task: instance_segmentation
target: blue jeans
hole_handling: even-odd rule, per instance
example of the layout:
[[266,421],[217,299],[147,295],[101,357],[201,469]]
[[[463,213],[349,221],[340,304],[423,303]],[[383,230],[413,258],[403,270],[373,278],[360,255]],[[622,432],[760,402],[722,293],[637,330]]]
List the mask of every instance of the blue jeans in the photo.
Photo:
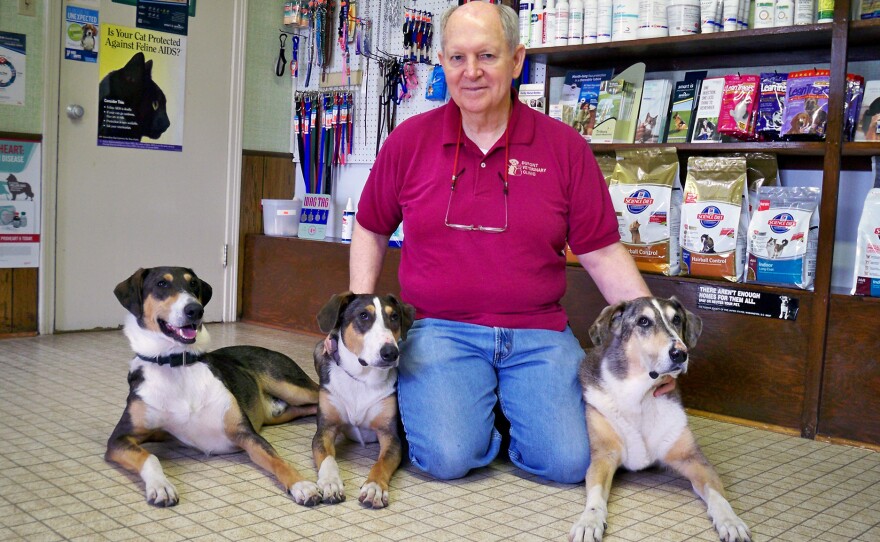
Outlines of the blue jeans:
[[464,477],[471,469],[486,466],[498,455],[502,438],[495,427],[493,409],[497,400],[510,424],[509,456],[514,464],[526,471],[556,482],[573,483],[583,481],[589,462],[589,447],[582,390],[577,378],[578,367],[585,354],[569,327],[562,332],[544,330],[496,328],[437,319],[421,319],[416,322],[403,342],[399,369],[398,400],[412,464],[440,480]]

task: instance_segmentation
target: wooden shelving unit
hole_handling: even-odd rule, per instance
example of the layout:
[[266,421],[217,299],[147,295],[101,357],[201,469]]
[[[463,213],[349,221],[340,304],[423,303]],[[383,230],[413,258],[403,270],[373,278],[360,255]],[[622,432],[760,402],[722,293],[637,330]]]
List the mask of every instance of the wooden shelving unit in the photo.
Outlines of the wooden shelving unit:
[[[793,295],[801,301],[801,311],[797,322],[780,324],[753,317],[726,313],[703,314],[708,323],[701,350],[713,358],[703,366],[695,365],[694,372],[700,388],[688,386],[692,375],[685,380],[685,400],[695,408],[799,429],[804,437],[814,438],[818,435],[880,443],[880,368],[875,360],[880,349],[879,333],[864,334],[844,324],[860,312],[874,322],[880,321],[880,304],[831,293],[831,275],[841,167],[859,163],[858,169],[864,169],[865,157],[880,154],[880,143],[846,143],[842,141],[844,86],[848,61],[877,61],[880,57],[880,20],[850,21],[850,0],[837,0],[833,23],[572,46],[528,49],[529,59],[546,65],[546,78],[559,77],[572,68],[625,68],[635,62],[645,62],[647,73],[699,69],[758,67],[769,72],[774,66],[803,64],[831,67],[831,90],[826,140],[821,142],[774,142],[673,145],[682,159],[695,154],[762,151],[776,153],[788,162],[803,161],[823,171],[820,238],[814,292],[736,283],[733,287]],[[695,306],[694,291],[707,281],[650,275],[649,284],[657,295],[676,295]],[[838,354],[842,346],[847,352],[854,343],[864,348],[867,341],[872,348],[849,353],[845,358],[864,360],[859,366],[870,383],[863,393],[853,397],[852,386],[840,386],[858,372]],[[861,413],[859,431],[838,420],[848,406]],[[660,145],[593,144],[594,153]],[[868,420],[861,405],[870,404]]]

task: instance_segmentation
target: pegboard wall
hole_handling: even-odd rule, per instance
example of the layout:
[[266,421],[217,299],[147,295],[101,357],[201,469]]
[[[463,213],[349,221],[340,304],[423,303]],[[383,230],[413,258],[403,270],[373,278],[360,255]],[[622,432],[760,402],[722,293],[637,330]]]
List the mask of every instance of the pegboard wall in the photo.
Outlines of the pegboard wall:
[[[372,20],[371,42],[374,54],[385,54],[399,56],[404,55],[403,30],[406,9],[432,12],[435,31],[430,52],[430,64],[416,64],[418,88],[408,90],[411,97],[397,105],[396,126],[410,117],[442,105],[446,102],[426,100],[425,95],[427,83],[437,59],[437,53],[440,43],[438,28],[441,15],[451,5],[457,4],[457,0],[356,0],[358,18]],[[372,164],[375,160],[377,135],[379,124],[380,97],[384,81],[377,61],[355,54],[355,43],[349,43],[351,71],[361,70],[367,75],[361,85],[326,87],[320,86],[321,69],[313,65],[310,83],[306,86],[308,54],[305,46],[309,38],[309,30],[283,26],[280,28],[300,37],[299,62],[299,73],[294,82],[294,91],[352,91],[354,100],[354,141],[351,154],[347,159],[347,163]],[[344,58],[338,43],[337,30],[340,4],[337,0],[334,15],[328,20],[332,21],[335,46],[327,70],[330,75],[344,72]],[[290,148],[295,162],[299,161],[296,142],[291,128]],[[382,130],[382,142],[388,135]]]

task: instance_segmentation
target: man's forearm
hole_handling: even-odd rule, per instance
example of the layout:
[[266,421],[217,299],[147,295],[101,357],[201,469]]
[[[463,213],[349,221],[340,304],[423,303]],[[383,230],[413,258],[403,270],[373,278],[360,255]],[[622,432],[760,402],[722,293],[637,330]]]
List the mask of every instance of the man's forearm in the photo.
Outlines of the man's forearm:
[[366,293],[374,293],[383,264],[386,251],[388,246],[389,236],[378,235],[363,228],[355,221],[350,250],[350,282],[349,287],[352,292],[357,294]]
[[652,295],[629,252],[621,243],[615,243],[598,250],[577,256],[580,263],[587,270],[608,303],[612,304],[640,297]]

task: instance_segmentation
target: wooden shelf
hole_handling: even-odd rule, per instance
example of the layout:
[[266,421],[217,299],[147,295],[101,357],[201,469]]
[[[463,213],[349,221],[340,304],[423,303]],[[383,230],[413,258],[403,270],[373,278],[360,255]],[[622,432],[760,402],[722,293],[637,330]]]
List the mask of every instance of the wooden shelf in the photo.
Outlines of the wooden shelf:
[[707,284],[718,287],[734,288],[740,290],[769,293],[779,295],[785,295],[795,297],[811,297],[814,291],[794,288],[776,286],[764,284],[736,282],[685,276],[670,276],[650,274],[643,273],[643,277],[650,282],[669,282],[676,285],[691,285],[695,284],[700,285]]
[[845,156],[871,156],[880,155],[880,142],[849,142],[843,144],[842,153]]
[[824,142],[739,142],[735,143],[702,144],[694,143],[670,144],[666,143],[656,144],[591,144],[591,149],[597,153],[625,150],[635,150],[653,147],[675,147],[678,152],[689,154],[713,153],[750,152],[769,152],[784,155],[811,156],[822,156],[825,152],[826,146]]
[[[640,61],[647,63],[649,71],[684,69],[707,69],[720,66],[729,67],[758,66],[805,63],[826,63],[830,61],[830,51],[832,23],[798,26],[647,39],[584,45],[532,48],[527,50],[529,57],[536,61],[560,68],[592,66],[600,67],[609,62],[625,66]],[[869,40],[875,29],[871,26],[860,30]]]

